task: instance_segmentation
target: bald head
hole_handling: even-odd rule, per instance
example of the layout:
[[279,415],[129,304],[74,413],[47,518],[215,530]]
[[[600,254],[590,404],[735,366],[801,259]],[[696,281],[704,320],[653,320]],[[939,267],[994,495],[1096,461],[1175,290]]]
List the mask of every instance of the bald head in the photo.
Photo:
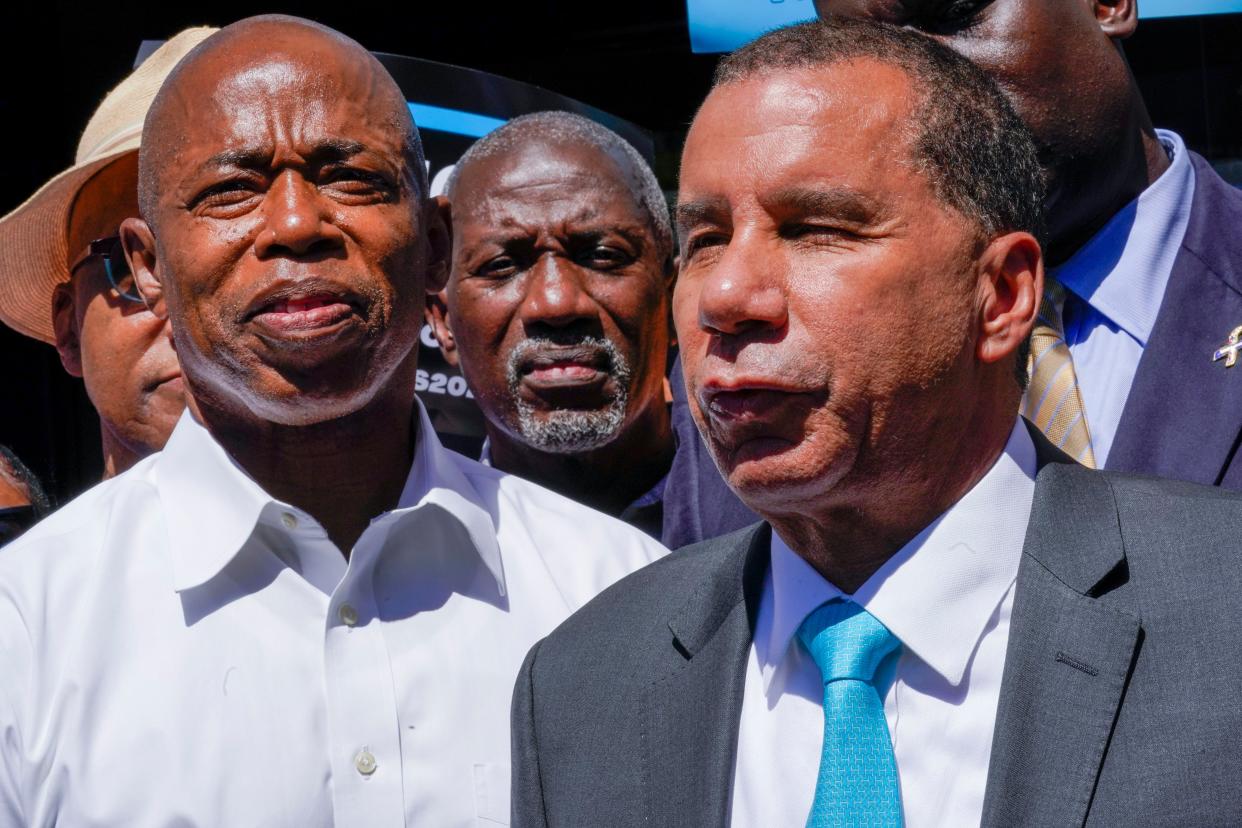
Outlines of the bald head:
[[429,196],[417,134],[401,92],[382,66],[358,44],[322,26],[288,17],[247,19],[220,31],[188,55],[170,75],[147,115],[139,161],[141,218],[126,219],[120,234],[134,277],[153,313],[167,318],[192,405],[201,414],[206,407],[259,428],[272,423],[297,427],[339,419],[373,405],[411,405],[420,318],[426,289],[439,290],[447,273],[447,207]]
[[205,118],[228,118],[245,126],[245,120],[259,125],[271,120],[273,113],[255,100],[275,101],[286,95],[325,102],[336,96],[361,96],[368,118],[376,122],[376,126],[398,136],[420,195],[426,194],[426,171],[421,143],[402,92],[385,69],[365,48],[347,36],[313,21],[282,15],[266,15],[243,19],[219,31],[192,50],[167,77],[145,118],[139,168],[139,207],[144,218],[154,225],[160,200],[170,187],[169,177],[180,171],[179,157]]

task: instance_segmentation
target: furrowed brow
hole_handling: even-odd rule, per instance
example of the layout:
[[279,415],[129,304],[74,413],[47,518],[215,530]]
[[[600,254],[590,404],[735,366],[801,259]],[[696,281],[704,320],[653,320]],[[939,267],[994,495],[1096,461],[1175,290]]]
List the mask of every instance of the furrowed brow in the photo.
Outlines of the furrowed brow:
[[253,148],[251,149],[232,149],[222,151],[211,156],[200,166],[200,170],[231,167],[250,169],[266,166],[272,156],[268,150]]
[[328,139],[317,144],[310,154],[308,160],[319,163],[344,160],[362,153],[367,149],[361,142],[339,139]]
[[[272,151],[270,147],[253,147],[248,148],[224,150],[211,156],[202,164],[201,169],[232,167],[247,169],[266,168],[272,162]],[[309,154],[307,160],[313,163],[323,163],[347,159],[365,151],[365,146],[359,142],[341,139],[327,139],[316,144]]]
[[681,232],[697,224],[708,222],[723,222],[729,213],[728,203],[724,199],[716,198],[709,198],[678,203],[674,211],[674,215],[677,228]]
[[885,211],[875,199],[859,191],[846,187],[790,187],[762,197],[761,204],[768,210],[777,209],[809,216],[814,215],[835,218],[859,225],[871,225],[881,219]]

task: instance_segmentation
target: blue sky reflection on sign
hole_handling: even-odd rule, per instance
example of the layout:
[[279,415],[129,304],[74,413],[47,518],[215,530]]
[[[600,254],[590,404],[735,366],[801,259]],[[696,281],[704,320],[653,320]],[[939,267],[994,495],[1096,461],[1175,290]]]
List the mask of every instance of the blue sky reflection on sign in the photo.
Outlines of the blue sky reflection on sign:
[[[812,18],[815,14],[812,0],[687,0],[692,51],[699,53],[731,51],[766,31]],[[1139,6],[1141,18],[1167,17],[1242,12],[1242,0],[1140,0]]]

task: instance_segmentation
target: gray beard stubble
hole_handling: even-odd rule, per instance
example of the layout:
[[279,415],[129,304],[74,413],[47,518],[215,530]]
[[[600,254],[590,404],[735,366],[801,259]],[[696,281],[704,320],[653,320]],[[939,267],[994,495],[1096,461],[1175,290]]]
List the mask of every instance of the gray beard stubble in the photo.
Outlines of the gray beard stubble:
[[534,448],[551,453],[570,454],[588,451],[604,445],[614,439],[625,419],[628,402],[628,387],[632,370],[617,347],[608,338],[584,337],[572,343],[597,348],[608,356],[607,373],[612,377],[618,390],[611,402],[603,409],[591,411],[575,410],[538,411],[519,396],[521,378],[517,368],[532,352],[551,345],[564,345],[568,343],[543,338],[527,339],[515,347],[508,360],[507,373],[510,394],[514,400],[518,418],[517,429],[523,440]]

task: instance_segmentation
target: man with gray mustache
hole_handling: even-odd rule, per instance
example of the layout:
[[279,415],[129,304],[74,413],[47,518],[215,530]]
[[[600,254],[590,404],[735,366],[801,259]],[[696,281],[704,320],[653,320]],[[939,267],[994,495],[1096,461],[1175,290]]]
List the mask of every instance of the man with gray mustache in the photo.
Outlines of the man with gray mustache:
[[672,235],[667,205],[655,177],[639,153],[621,137],[594,122],[562,111],[518,117],[476,142],[461,159],[449,183],[453,231],[452,272],[446,288],[428,302],[428,316],[447,360],[460,368],[486,417],[485,461],[504,471],[522,476],[628,522],[657,538],[664,537],[663,491],[676,446],[664,382],[670,339],[669,299],[674,277]]
[[[629,363],[616,345],[608,338],[572,335],[567,337],[548,336],[523,340],[510,353],[508,361],[508,387],[516,408],[518,429],[530,446],[546,452],[577,453],[597,448],[610,442],[624,423],[629,399],[628,386],[632,373]],[[563,366],[567,363],[584,364],[611,377],[617,389],[602,408],[567,408],[550,411],[544,417],[538,407],[522,395],[522,385],[534,371],[555,370],[558,363]]]

